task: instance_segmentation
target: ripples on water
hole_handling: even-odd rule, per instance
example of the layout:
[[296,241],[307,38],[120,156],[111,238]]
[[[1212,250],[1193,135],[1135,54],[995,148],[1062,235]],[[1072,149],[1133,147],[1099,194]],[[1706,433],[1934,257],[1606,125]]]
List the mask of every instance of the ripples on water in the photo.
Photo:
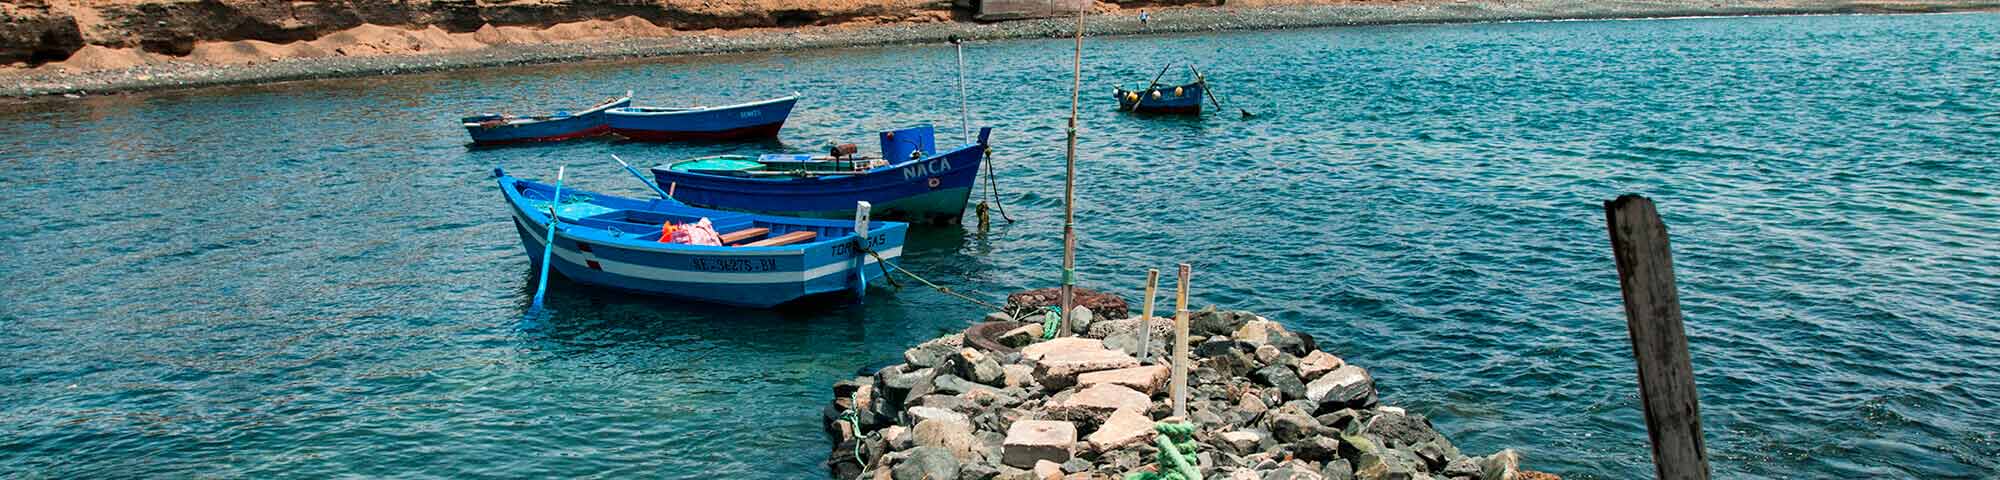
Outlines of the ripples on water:
[[[1983,14],[1418,26],[1098,39],[1086,44],[1081,283],[1135,296],[1145,268],[1194,262],[1196,302],[1256,310],[1316,334],[1327,347],[1375,370],[1387,401],[1425,413],[1472,454],[1519,446],[1532,466],[1579,478],[1642,478],[1651,472],[1600,201],[1628,191],[1653,195],[1670,226],[1717,478],[2000,476],[2000,373],[2000,253],[2000,99],[2000,16]],[[37,103],[0,112],[0,237],[14,246],[0,273],[9,290],[0,309],[0,477],[437,475],[819,477],[826,448],[816,421],[832,380],[981,315],[981,310],[924,290],[872,295],[868,304],[756,313],[599,292],[557,280],[549,298],[559,317],[546,333],[515,330],[533,278],[487,172],[496,164],[539,178],[566,162],[578,187],[644,196],[606,155],[651,161],[729,151],[730,145],[654,146],[603,141],[471,151],[452,118],[505,105],[579,105],[630,88],[650,102],[716,102],[799,91],[808,94],[776,148],[816,150],[830,140],[865,141],[873,131],[925,120],[955,130],[951,50],[930,46],[473,71]],[[990,295],[1057,281],[1063,115],[1067,114],[1067,41],[994,42],[970,47],[974,116],[998,126],[996,159],[1014,222],[983,236],[956,229],[913,232],[907,265],[934,278]],[[1148,79],[1165,60],[1196,60],[1257,119],[1137,119],[1111,111],[1110,84]]]

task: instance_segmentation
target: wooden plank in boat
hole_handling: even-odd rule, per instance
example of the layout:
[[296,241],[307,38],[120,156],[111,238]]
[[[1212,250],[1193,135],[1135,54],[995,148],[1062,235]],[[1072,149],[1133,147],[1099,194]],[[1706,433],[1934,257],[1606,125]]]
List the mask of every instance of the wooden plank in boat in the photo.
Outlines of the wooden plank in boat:
[[756,227],[736,231],[721,235],[720,239],[723,244],[732,244],[741,242],[749,239],[763,236],[769,233],[769,228]]
[[774,237],[743,245],[752,247],[761,246],[781,246],[810,241],[818,236],[815,232],[809,231],[797,231]]

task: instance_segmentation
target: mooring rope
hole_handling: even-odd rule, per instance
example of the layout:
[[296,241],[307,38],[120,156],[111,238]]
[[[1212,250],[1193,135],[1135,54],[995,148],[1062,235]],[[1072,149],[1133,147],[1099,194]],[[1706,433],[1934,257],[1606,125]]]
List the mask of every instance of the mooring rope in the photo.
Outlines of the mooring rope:
[[1004,206],[997,188],[996,175],[995,173],[996,167],[992,159],[992,150],[990,146],[984,150],[986,167],[988,192],[988,198],[991,199],[1004,220],[1010,223],[1015,221],[1004,211]]
[[[939,292],[959,298],[978,305],[998,311],[1004,311],[1003,307],[968,296],[932,282],[899,265],[890,264],[877,253],[871,250],[867,252],[875,257],[879,265],[883,265],[902,273]],[[885,269],[884,278],[890,278]]]

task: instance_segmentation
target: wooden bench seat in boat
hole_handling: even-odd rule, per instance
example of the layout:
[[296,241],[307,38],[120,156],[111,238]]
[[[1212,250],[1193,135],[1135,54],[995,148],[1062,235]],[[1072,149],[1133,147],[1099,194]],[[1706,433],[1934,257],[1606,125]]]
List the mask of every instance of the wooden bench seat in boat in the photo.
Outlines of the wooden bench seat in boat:
[[742,246],[752,247],[763,246],[781,246],[810,241],[817,237],[817,233],[810,231],[796,231],[790,233],[746,244]]
[[769,228],[755,227],[735,231],[721,235],[720,240],[724,245],[728,245],[737,243],[763,236],[769,233]]

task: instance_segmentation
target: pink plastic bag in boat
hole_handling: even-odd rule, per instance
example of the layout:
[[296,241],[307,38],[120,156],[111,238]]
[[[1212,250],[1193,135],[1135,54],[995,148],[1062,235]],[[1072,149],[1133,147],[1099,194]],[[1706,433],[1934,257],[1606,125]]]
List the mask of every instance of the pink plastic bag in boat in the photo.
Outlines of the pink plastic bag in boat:
[[673,243],[714,246],[722,245],[719,234],[714,229],[709,219],[703,218],[696,222],[687,224],[675,225],[670,222],[663,225],[662,235],[659,241],[663,243]]

